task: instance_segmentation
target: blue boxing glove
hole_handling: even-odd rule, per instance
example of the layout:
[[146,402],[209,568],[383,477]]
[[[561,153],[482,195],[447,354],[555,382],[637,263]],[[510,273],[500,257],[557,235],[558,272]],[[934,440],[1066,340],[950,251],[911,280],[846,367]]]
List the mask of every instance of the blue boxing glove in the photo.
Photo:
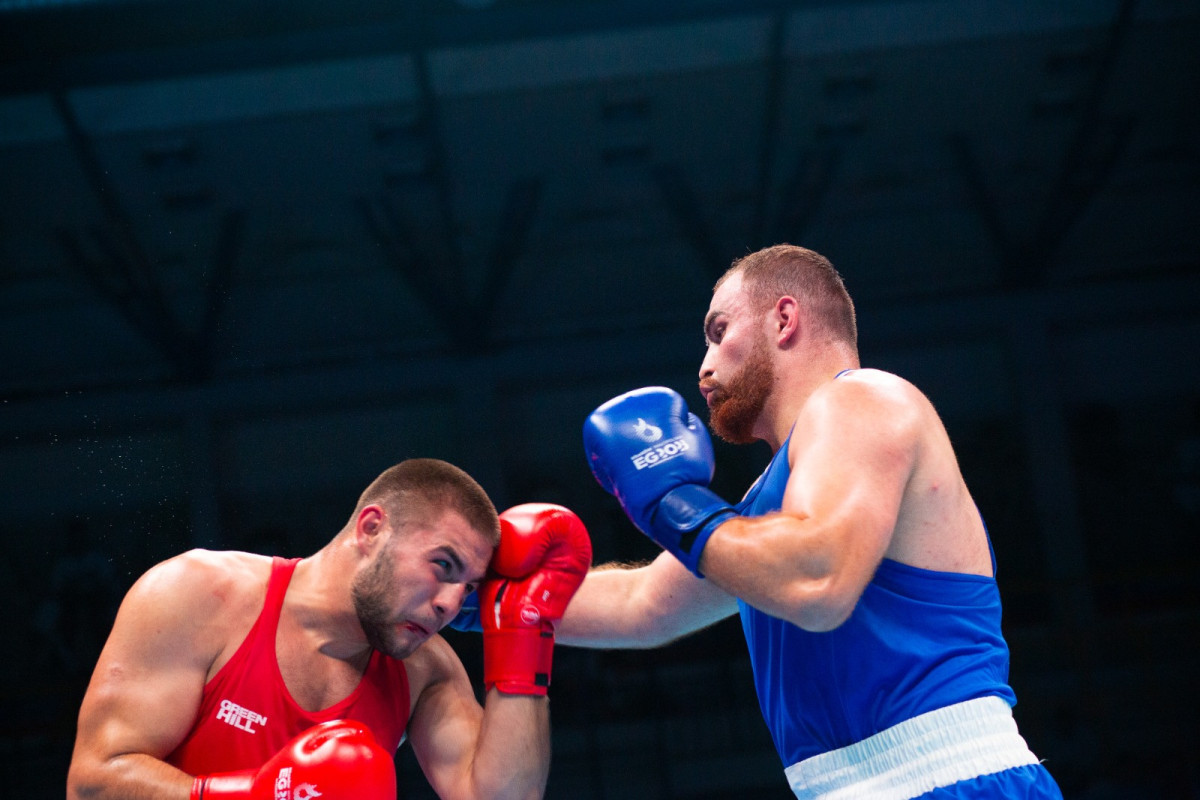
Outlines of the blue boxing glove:
[[480,603],[477,589],[467,595],[459,612],[454,619],[447,623],[450,628],[465,632],[483,632]]
[[630,520],[642,531],[700,577],[699,562],[705,544],[715,528],[737,513],[729,504],[708,489],[714,470],[713,445],[700,419],[689,412],[682,396],[666,387],[648,387],[626,393],[599,406],[584,423],[584,446],[592,472],[603,488],[618,499]]

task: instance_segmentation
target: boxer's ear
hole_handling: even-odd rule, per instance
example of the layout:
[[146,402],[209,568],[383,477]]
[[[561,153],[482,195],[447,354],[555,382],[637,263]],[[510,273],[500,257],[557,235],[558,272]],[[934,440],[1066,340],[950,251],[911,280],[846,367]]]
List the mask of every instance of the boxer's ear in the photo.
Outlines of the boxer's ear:
[[356,518],[354,534],[356,545],[365,553],[369,551],[382,536],[387,526],[387,516],[382,506],[375,504],[369,504],[360,510]]
[[773,330],[777,343],[781,346],[785,346],[796,337],[800,327],[800,320],[799,305],[795,298],[785,295],[778,299],[771,313],[771,320],[773,324]]

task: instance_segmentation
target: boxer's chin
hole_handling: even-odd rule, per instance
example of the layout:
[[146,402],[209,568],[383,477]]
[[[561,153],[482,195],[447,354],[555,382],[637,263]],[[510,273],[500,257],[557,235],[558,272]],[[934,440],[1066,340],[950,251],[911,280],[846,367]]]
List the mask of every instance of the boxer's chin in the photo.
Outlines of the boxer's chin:
[[754,350],[739,373],[718,390],[712,403],[709,424],[713,432],[723,440],[735,444],[747,444],[756,441],[753,430],[761,415],[774,382],[774,371],[766,346],[760,343]]
[[721,439],[732,444],[751,444],[755,439],[751,432],[761,410],[761,404],[756,408],[749,404],[741,402],[740,398],[730,398],[713,407],[709,422],[711,430]]

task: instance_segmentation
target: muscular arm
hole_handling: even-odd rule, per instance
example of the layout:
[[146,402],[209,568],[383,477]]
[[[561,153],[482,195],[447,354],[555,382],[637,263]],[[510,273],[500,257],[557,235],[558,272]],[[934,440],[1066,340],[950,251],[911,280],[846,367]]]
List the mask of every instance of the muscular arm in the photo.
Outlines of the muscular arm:
[[759,609],[809,630],[822,631],[837,627],[848,617],[892,542],[904,494],[918,455],[919,415],[911,387],[890,376],[882,380],[845,379],[828,385],[812,397],[796,422],[789,449],[792,467],[780,512],[759,517],[734,517],[716,529],[705,548],[700,566],[710,581]]
[[563,619],[556,629],[556,641],[569,645],[602,648],[645,648],[658,646],[711,625],[737,612],[736,600],[717,586],[693,575],[669,554],[664,553],[648,564],[635,567],[608,565],[590,571],[568,607]]
[[421,768],[440,797],[452,800],[541,798],[549,772],[550,751],[548,699],[544,696],[506,695],[494,689],[488,692],[483,709],[478,705],[464,667],[445,641],[434,637],[421,649],[422,671],[429,676],[417,700],[408,727],[408,735]]
[[199,705],[207,671],[219,649],[214,629],[223,608],[219,590],[227,581],[208,557],[193,552],[172,559],[151,569],[137,581],[124,599],[81,705],[76,742],[67,779],[67,800],[189,798],[193,778],[162,761],[185,737]]

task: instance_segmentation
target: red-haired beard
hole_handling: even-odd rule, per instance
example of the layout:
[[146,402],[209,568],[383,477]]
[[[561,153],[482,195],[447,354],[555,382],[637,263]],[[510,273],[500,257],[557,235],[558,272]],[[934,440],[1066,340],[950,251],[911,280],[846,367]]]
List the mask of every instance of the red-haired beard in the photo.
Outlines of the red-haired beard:
[[715,391],[710,395],[710,428],[722,439],[734,444],[747,444],[758,440],[752,431],[763,410],[774,383],[774,372],[766,341],[761,339],[756,342],[743,367],[734,377],[724,383],[710,379],[701,382],[701,386],[713,386]]

